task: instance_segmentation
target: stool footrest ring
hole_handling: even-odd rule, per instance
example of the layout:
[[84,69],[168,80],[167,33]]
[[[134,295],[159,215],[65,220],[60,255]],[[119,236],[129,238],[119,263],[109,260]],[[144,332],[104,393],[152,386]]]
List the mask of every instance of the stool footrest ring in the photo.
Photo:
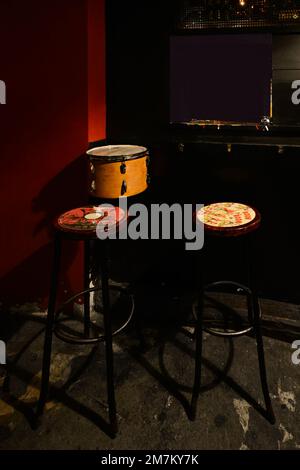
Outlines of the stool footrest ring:
[[[102,287],[88,289],[76,294],[66,301],[60,309],[56,313],[56,324],[53,331],[56,337],[61,340],[67,343],[72,344],[83,345],[94,344],[105,341],[105,335],[100,335],[95,337],[89,338],[82,337],[79,335],[69,334],[59,327],[60,323],[62,324],[73,319],[69,318],[65,319],[60,322],[58,320],[59,316],[63,311],[66,306],[78,298],[82,296],[87,293],[101,291]],[[127,294],[131,302],[131,307],[129,315],[124,323],[117,330],[112,333],[112,336],[115,336],[125,329],[128,325],[132,319],[135,308],[134,298],[132,294],[125,288],[117,286],[109,286],[109,290],[113,290]],[[100,328],[92,322],[90,322],[91,329],[97,330]]]
[[[250,326],[241,330],[235,331],[220,331],[216,329],[209,327],[203,327],[203,331],[215,336],[220,337],[238,337],[246,335],[254,330],[254,326],[250,324]],[[228,281],[220,281],[211,283],[204,286],[204,292],[215,287],[230,286],[234,287],[239,290],[246,293],[248,298],[253,299],[253,294],[252,290],[248,287],[240,283],[232,281]],[[195,320],[197,320],[197,315],[196,311],[197,307],[197,301],[195,301],[192,308],[193,315]],[[260,311],[260,318],[261,316],[261,309]]]
[[223,332],[216,330],[215,330],[212,328],[203,328],[203,332],[204,331],[214,336],[221,337],[236,337],[243,336],[253,331],[254,330],[253,326],[251,326],[247,328],[246,329],[237,331],[229,332],[223,331]]

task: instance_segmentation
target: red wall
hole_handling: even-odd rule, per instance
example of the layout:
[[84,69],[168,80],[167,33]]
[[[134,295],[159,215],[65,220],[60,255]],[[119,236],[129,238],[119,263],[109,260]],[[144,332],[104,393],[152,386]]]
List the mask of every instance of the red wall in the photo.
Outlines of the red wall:
[[[23,3],[18,0],[0,0],[0,79],[7,83],[7,105],[0,105],[0,137],[1,259],[0,264],[1,286],[1,301],[13,303],[47,298],[52,246],[51,222],[55,214],[82,203],[86,200],[86,159],[84,155],[88,144],[90,115],[88,107],[89,95],[97,96],[97,104],[93,111],[93,121],[98,112],[98,127],[93,126],[93,137],[103,138],[105,117],[104,96],[104,0],[29,0]],[[97,25],[100,29],[100,53],[95,58],[98,76],[102,76],[99,91],[96,82],[92,83],[96,90],[88,89],[89,75],[88,71],[91,58],[88,37],[95,34],[90,28],[89,13],[90,1],[97,12]],[[70,293],[81,283],[79,273],[81,257],[76,244],[68,244],[64,250],[64,289]],[[98,54],[95,47],[92,54]]]
[[88,104],[89,110],[89,142],[93,142],[105,138],[106,134],[106,86],[105,47],[105,0],[88,0],[88,80],[89,100]]

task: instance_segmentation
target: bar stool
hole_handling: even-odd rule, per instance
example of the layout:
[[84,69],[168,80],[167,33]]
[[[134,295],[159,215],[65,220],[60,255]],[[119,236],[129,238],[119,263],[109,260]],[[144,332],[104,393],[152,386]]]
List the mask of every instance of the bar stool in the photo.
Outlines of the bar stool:
[[[127,214],[120,207],[106,207],[102,206],[89,206],[74,209],[63,214],[56,219],[54,223],[55,232],[53,264],[44,345],[41,387],[36,416],[36,424],[39,424],[48,397],[53,332],[61,340],[71,344],[95,344],[105,340],[106,352],[106,364],[107,390],[110,427],[114,436],[118,430],[114,384],[114,369],[113,360],[112,337],[124,329],[132,318],[134,310],[134,297],[123,288],[116,286],[109,286],[108,259],[107,245],[108,239],[98,239],[97,234],[97,225],[109,236],[109,232],[118,231],[127,219]],[[62,240],[76,240],[84,242],[84,291],[75,295],[64,303],[63,307],[56,310],[58,278],[60,267]],[[81,335],[71,333],[63,327],[63,323],[58,320],[65,306],[82,296],[84,300],[84,310],[83,319],[84,327]],[[129,316],[125,322],[117,331],[113,332],[112,328],[110,302],[110,292],[111,288],[129,296],[130,308]],[[90,317],[90,293],[102,289],[104,336],[98,333],[91,338],[91,330],[96,328]],[[95,239],[101,246],[101,288],[90,288],[90,242]]]
[[[197,405],[201,383],[202,343],[203,331],[207,332],[213,335],[223,337],[237,337],[253,332],[256,338],[260,376],[263,394],[266,407],[265,417],[271,424],[275,424],[275,418],[270,397],[265,362],[263,341],[261,329],[261,312],[259,302],[254,283],[253,261],[252,250],[252,238],[259,228],[261,224],[261,216],[259,212],[252,207],[243,204],[235,203],[217,203],[203,207],[196,215],[197,221],[204,224],[205,235],[209,237],[234,238],[241,238],[245,245],[247,257],[248,271],[248,286],[232,281],[225,281],[215,282],[205,286],[203,269],[204,257],[206,253],[204,248],[200,254],[202,265],[200,268],[200,273],[198,299],[198,303],[193,310],[196,321],[195,334],[196,351],[195,362],[195,373],[192,398],[191,411],[191,419],[196,420]],[[249,327],[245,328],[239,331],[231,331],[205,327],[203,322],[204,296],[205,291],[212,288],[223,286],[232,286],[237,289],[246,293],[248,302],[248,315]]]

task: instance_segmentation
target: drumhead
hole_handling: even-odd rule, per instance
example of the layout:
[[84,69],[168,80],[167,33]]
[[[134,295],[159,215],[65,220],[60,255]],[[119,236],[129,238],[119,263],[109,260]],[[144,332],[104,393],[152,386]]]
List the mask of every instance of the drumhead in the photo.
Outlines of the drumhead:
[[139,158],[146,155],[148,153],[147,148],[141,146],[129,145],[110,145],[98,147],[91,149],[87,152],[91,159],[114,162],[122,161]]

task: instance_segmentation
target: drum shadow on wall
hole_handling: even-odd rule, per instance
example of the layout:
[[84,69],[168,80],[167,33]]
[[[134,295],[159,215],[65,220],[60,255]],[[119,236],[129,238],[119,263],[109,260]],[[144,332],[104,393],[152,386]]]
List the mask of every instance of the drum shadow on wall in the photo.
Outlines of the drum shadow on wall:
[[33,201],[33,212],[42,213],[43,217],[33,232],[33,236],[44,230],[51,230],[53,219],[63,212],[87,203],[88,197],[88,183],[87,162],[86,155],[81,155],[68,165],[47,184]]
[[[88,181],[87,162],[86,155],[82,155],[67,166],[46,185],[33,202],[33,211],[44,214],[35,228],[33,235],[34,237],[40,232],[46,230],[51,240],[53,233],[53,221],[55,217],[62,213],[75,207],[79,207],[88,203]],[[64,298],[68,296],[82,287],[82,257],[81,244],[69,240],[63,250],[62,266],[61,271],[63,278],[61,282],[61,290]],[[48,287],[49,283],[45,280],[46,292],[48,292]],[[52,244],[50,243],[51,254],[52,252]],[[52,267],[50,263],[49,269]]]
[[[70,208],[86,204],[88,195],[87,190],[87,165],[86,156],[82,155],[67,166],[46,185],[32,202],[32,212],[42,216],[33,230],[31,236],[42,240],[41,247],[1,279],[1,302],[9,302],[13,298],[15,302],[33,301],[45,306],[48,293],[53,251],[52,240],[52,224],[55,217]],[[70,242],[64,249],[62,269],[65,281],[63,285],[63,290],[69,293],[74,291],[81,283],[81,265],[77,264],[80,259],[80,250],[78,244]]]

